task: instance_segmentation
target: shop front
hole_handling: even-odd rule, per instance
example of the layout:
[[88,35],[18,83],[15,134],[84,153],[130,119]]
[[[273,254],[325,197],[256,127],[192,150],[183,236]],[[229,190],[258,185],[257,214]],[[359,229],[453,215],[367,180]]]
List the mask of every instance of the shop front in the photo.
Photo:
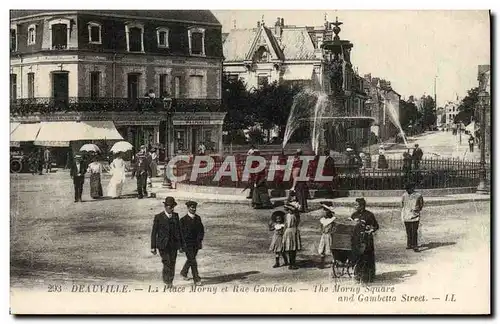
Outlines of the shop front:
[[202,142],[205,147],[205,154],[214,155],[219,155],[223,153],[222,140],[222,126],[225,113],[175,113],[173,117],[173,141],[174,151],[176,155],[194,155],[198,154]]

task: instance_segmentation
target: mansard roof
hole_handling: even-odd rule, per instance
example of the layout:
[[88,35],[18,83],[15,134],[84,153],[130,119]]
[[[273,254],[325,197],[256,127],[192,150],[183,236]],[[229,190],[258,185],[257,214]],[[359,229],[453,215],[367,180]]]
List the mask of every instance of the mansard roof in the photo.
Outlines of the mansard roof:
[[316,59],[315,54],[315,45],[306,27],[283,27],[280,40],[269,27],[262,26],[258,28],[244,29],[232,29],[223,44],[224,55],[226,62],[234,62],[243,61],[253,56],[254,52],[258,49],[255,44],[259,43],[259,37],[264,36],[267,38],[270,49],[277,58],[281,60],[309,60]]
[[38,15],[50,13],[67,12],[74,12],[84,14],[101,15],[120,16],[141,19],[153,19],[174,21],[189,22],[221,26],[220,23],[210,10],[73,10],[69,9],[67,10],[10,10],[10,19],[16,19],[34,15]]

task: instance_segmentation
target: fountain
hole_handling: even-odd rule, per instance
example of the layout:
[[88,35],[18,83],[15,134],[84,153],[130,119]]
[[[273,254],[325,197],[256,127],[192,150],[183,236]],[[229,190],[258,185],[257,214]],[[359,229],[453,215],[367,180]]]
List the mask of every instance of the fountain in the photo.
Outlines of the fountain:
[[308,125],[311,132],[310,137],[312,150],[317,154],[327,149],[341,152],[345,150],[347,143],[347,129],[352,128],[369,128],[374,120],[371,116],[364,116],[361,111],[353,111],[353,103],[355,96],[360,100],[365,100],[366,96],[363,90],[362,83],[357,78],[350,61],[350,54],[353,44],[347,40],[340,40],[339,35],[341,22],[337,21],[331,24],[335,27],[331,29],[335,35],[333,39],[324,41],[323,45],[325,61],[325,73],[329,81],[324,83],[322,91],[305,90],[298,94],[294,99],[286,126],[283,143],[283,149],[292,135],[298,128]]

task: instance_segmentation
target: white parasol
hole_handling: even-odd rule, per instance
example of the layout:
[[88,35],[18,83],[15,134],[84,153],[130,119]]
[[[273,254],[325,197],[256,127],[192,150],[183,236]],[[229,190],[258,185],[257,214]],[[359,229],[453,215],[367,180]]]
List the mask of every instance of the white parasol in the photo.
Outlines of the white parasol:
[[84,144],[80,149],[81,152],[100,152],[100,150],[98,146],[94,144]]
[[133,146],[129,143],[125,141],[120,141],[116,143],[115,143],[110,150],[111,152],[115,153],[122,152],[126,152],[132,150]]

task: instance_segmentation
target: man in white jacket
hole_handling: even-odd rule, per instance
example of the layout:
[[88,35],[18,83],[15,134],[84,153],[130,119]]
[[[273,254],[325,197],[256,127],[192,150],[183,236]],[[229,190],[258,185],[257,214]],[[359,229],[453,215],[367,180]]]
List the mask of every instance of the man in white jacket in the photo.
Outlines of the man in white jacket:
[[406,191],[402,197],[402,203],[401,218],[405,225],[407,236],[407,245],[406,249],[412,249],[416,252],[419,252],[418,245],[418,230],[420,218],[420,213],[424,205],[424,201],[421,193],[415,191],[415,183],[411,182],[406,185]]

